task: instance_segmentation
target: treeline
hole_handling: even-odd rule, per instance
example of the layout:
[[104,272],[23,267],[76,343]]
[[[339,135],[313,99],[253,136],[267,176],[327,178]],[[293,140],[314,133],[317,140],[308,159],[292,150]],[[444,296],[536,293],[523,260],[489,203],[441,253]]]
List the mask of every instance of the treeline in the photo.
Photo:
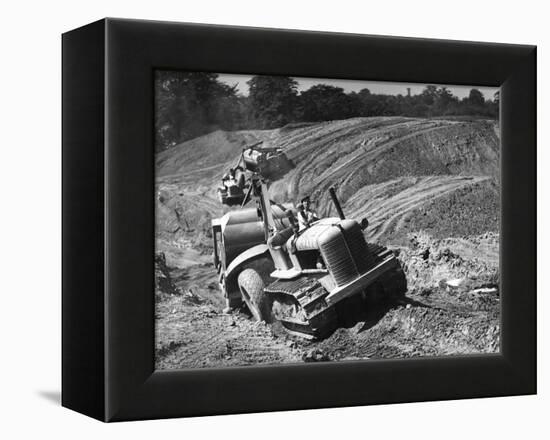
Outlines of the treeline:
[[218,80],[218,75],[213,73],[156,71],[156,105],[155,122],[157,151],[161,151],[182,142],[218,129],[229,130],[277,128],[293,122],[313,122],[342,119],[353,117],[384,116],[436,117],[441,116],[474,116],[497,118],[499,111],[499,98],[498,91],[492,99],[486,100],[479,90],[472,88],[467,98],[459,99],[446,88],[429,85],[418,95],[388,95],[371,93],[368,89],[347,93],[341,88],[324,84],[319,84],[299,93],[297,83],[292,77],[272,76],[254,76],[248,82],[249,96],[241,96],[235,86],[230,86]]

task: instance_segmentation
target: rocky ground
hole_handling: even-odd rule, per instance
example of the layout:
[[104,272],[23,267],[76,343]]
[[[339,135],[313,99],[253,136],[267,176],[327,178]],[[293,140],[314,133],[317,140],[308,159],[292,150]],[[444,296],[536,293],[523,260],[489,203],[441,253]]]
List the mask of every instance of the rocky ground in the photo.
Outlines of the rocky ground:
[[[156,327],[157,367],[162,369],[337,360],[466,354],[499,351],[499,320],[500,302],[498,286],[499,218],[499,155],[498,126],[492,121],[466,121],[399,118],[358,118],[267,131],[217,132],[182,144],[157,156],[157,252]],[[296,167],[280,179],[270,184],[270,192],[277,201],[295,201],[304,194],[311,194],[321,215],[333,215],[326,193],[329,186],[336,186],[346,214],[353,218],[368,217],[370,225],[366,234],[367,239],[389,246],[396,251],[407,275],[409,290],[404,300],[394,304],[381,304],[367,309],[360,321],[338,329],[324,341],[310,342],[289,336],[279,326],[256,323],[243,311],[225,315],[211,256],[210,220],[228,210],[217,202],[215,192],[222,173],[235,162],[242,147],[259,139],[283,148]]]

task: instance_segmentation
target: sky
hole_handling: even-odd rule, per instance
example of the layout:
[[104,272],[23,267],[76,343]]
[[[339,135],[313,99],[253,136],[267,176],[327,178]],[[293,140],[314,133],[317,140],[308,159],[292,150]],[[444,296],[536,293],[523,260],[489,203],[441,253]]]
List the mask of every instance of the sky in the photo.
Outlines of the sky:
[[[411,88],[411,95],[420,94],[427,84],[387,82],[379,82],[335,79],[307,78],[293,77],[298,83],[298,91],[303,91],[317,84],[325,84],[343,88],[345,92],[358,91],[364,88],[368,88],[373,93],[377,94],[406,95],[408,86]],[[493,99],[493,95],[498,89],[498,87],[489,87],[463,86],[440,84],[434,84],[440,86],[446,86],[453,94],[459,98],[463,98],[468,96],[471,89],[475,88],[481,91],[486,99]],[[219,74],[219,80],[232,86],[237,84],[237,88],[240,93],[246,96],[248,95],[248,85],[245,83],[252,78],[252,75]]]

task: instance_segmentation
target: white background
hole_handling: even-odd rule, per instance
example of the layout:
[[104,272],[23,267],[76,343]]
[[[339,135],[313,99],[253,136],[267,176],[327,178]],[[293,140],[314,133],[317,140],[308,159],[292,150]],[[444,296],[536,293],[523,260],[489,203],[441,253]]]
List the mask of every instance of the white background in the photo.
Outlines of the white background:
[[[374,4],[364,1],[300,2],[296,0],[246,1],[197,0],[183,1],[52,1],[3,2],[1,7],[0,70],[0,146],[0,210],[1,288],[0,335],[1,341],[0,438],[15,438],[168,438],[294,438],[446,438],[540,438],[548,434],[548,373],[548,301],[544,296],[549,280],[544,276],[550,265],[547,220],[547,194],[550,189],[548,141],[548,95],[549,61],[547,56],[549,19],[542,2],[528,1],[510,2],[454,1],[447,5],[441,1],[379,1]],[[539,395],[535,396],[410,404],[124,423],[106,425],[59,407],[60,380],[61,172],[60,142],[61,124],[61,33],[105,16],[406,36],[538,44],[539,156],[539,225],[538,232],[539,254]]]

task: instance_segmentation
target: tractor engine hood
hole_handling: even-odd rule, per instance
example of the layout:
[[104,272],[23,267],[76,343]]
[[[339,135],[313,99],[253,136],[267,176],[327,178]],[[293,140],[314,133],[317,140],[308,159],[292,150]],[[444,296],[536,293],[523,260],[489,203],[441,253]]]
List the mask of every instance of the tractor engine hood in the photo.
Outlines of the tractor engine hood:
[[369,251],[360,225],[355,220],[335,218],[328,218],[318,221],[302,232],[292,245],[292,237],[287,243],[287,249],[294,249],[298,260],[300,252],[318,250],[329,272],[337,286],[343,286],[353,281],[369,270],[374,263],[373,258]]
[[[319,220],[306,229],[300,232],[299,237],[295,240],[294,244],[296,251],[319,250],[320,248],[320,237],[329,232],[330,229],[344,222],[356,222],[352,220],[342,220],[337,217],[330,217]],[[291,248],[291,239],[287,244],[287,249]]]

